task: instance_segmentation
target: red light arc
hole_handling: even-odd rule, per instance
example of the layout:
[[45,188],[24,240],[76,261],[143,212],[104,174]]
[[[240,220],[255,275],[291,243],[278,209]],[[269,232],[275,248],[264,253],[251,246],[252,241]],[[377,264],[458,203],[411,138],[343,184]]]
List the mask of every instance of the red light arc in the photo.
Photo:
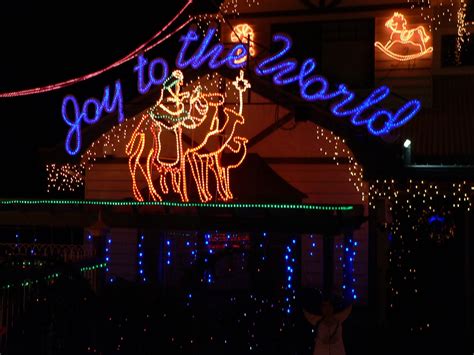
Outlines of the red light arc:
[[157,46],[177,32],[179,31],[192,21],[191,17],[172,32],[160,39],[159,38],[166,30],[174,24],[177,20],[192,3],[195,0],[188,0],[186,4],[181,9],[161,30],[156,33],[148,40],[142,44],[126,56],[103,68],[88,74],[57,83],[39,87],[16,91],[0,93],[0,98],[8,98],[33,95],[49,92],[61,89],[89,79],[93,78],[121,65],[138,56],[142,52],[146,52]]

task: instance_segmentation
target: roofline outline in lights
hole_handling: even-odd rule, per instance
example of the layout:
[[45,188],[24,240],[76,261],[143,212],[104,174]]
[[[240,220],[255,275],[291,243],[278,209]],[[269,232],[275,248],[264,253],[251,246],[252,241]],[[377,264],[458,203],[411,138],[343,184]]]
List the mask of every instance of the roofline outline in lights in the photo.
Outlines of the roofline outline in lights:
[[0,206],[19,205],[66,205],[89,206],[112,206],[148,207],[177,207],[188,208],[192,207],[211,208],[245,208],[268,209],[282,209],[305,210],[328,211],[350,211],[354,210],[354,205],[332,205],[277,203],[212,203],[190,202],[154,201],[125,201],[103,200],[70,200],[48,199],[1,199]]

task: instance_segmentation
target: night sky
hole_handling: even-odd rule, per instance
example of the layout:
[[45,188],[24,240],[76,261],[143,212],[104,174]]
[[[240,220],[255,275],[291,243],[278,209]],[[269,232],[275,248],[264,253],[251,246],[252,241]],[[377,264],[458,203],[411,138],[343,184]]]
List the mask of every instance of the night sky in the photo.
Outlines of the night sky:
[[[167,10],[157,7],[162,2],[136,1],[125,4],[117,1],[105,0],[98,1],[88,0],[52,3],[27,0],[2,3],[0,14],[0,25],[2,55],[0,59],[0,91],[5,92],[49,84],[83,75],[106,66],[129,53],[162,28],[184,4],[184,0],[167,1],[167,6],[174,6],[174,10]],[[41,148],[64,144],[67,128],[61,117],[61,105],[63,97],[69,94],[75,95],[81,103],[89,96],[101,98],[104,86],[111,85],[119,78],[127,85],[124,95],[125,104],[131,99],[127,90],[136,95],[134,66],[135,59],[121,67],[91,80],[54,92],[26,97],[0,100],[1,129],[0,140],[1,177],[0,198],[19,196],[28,197],[38,196],[45,193],[45,180],[41,175],[45,167],[39,160]],[[160,46],[149,53],[150,57],[160,56]]]

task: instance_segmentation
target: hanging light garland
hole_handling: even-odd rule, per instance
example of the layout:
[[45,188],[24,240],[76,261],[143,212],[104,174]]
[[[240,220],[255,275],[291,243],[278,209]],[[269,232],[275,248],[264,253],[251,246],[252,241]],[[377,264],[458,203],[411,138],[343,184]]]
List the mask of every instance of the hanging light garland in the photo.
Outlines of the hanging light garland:
[[449,0],[441,1],[435,5],[432,0],[407,0],[411,5],[411,9],[419,8],[420,14],[424,21],[427,21],[430,29],[430,31],[436,31],[446,19],[450,23],[456,23],[457,32],[456,35],[456,49],[455,58],[457,66],[461,64],[461,54],[464,43],[468,41],[470,33],[467,29],[467,25],[474,24],[465,21],[466,17],[467,4],[466,0]]
[[462,64],[461,54],[464,43],[469,40],[469,32],[466,28],[466,20],[465,22],[466,14],[467,4],[464,0],[460,0],[460,5],[457,14],[457,30],[456,45],[455,60],[457,65]]
[[[442,186],[434,182],[409,180],[405,185],[398,184],[395,180],[378,180],[369,187],[369,208],[376,209],[376,199],[383,199],[388,201],[388,207],[391,217],[391,221],[386,221],[384,227],[387,233],[390,245],[388,262],[393,270],[389,277],[389,290],[390,296],[389,309],[396,313],[400,297],[410,297],[411,302],[416,302],[415,297],[419,297],[423,291],[418,280],[416,250],[424,243],[433,243],[437,246],[441,245],[454,238],[456,229],[453,216],[456,211],[461,210],[470,211],[472,205],[471,194],[472,187],[465,181]],[[420,332],[430,328],[431,320],[424,320],[415,324],[407,324],[412,332]]]
[[128,54],[124,57],[109,65],[103,68],[91,73],[64,81],[39,87],[9,92],[0,92],[0,98],[8,98],[34,95],[58,90],[98,76],[117,67],[118,67],[136,57],[142,52],[146,52],[157,46],[174,34],[178,32],[183,28],[188,25],[191,19],[189,19],[161,39],[159,38],[171,25],[177,21],[177,20],[193,2],[193,0],[188,0],[186,4],[181,9],[161,30],[156,33],[148,40],[139,46],[133,51]]
[[[341,165],[337,159],[343,157],[348,159],[348,166],[349,177],[348,181],[352,183],[355,189],[361,196],[361,201],[365,201],[366,199],[363,180],[363,169],[357,162],[351,151],[346,147],[345,140],[337,136],[332,132],[316,126],[316,141],[322,141],[319,148],[320,152],[326,157],[332,157],[337,166]],[[324,143],[329,143],[330,149],[326,149],[327,144]]]
[[[216,13],[204,14],[200,14],[193,17],[200,31],[204,34],[210,24],[216,24],[221,25],[226,23],[228,17],[233,17],[231,18],[239,17],[240,13],[239,9],[246,8],[252,8],[256,6],[260,6],[260,0],[224,0],[219,7],[219,9]],[[219,38],[220,34],[217,30],[215,36]]]

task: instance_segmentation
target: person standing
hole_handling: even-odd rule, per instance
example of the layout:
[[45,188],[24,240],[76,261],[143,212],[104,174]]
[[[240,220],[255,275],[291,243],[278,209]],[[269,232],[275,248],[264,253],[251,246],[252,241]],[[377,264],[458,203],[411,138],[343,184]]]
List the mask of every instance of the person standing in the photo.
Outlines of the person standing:
[[313,355],[346,355],[342,335],[342,324],[349,316],[352,310],[352,304],[339,312],[335,313],[333,303],[329,300],[324,300],[321,305],[321,315],[312,314],[303,309],[306,320],[315,328],[316,334]]

